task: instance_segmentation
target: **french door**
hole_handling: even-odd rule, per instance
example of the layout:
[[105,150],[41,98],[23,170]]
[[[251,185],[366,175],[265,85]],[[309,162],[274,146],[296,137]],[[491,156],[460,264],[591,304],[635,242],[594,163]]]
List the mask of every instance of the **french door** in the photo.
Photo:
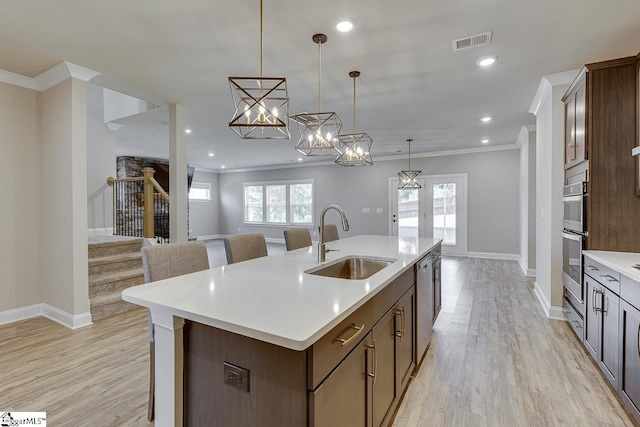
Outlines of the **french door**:
[[433,237],[442,239],[442,250],[444,254],[459,255],[464,256],[467,252],[467,174],[450,174],[446,175],[437,175],[423,176],[419,182],[422,188],[418,189],[398,189],[398,178],[390,178],[390,235],[405,237]]

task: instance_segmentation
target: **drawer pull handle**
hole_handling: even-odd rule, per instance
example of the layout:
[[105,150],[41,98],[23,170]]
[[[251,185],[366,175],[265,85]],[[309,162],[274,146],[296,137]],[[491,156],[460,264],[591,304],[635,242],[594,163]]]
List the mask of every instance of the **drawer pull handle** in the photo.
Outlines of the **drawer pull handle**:
[[342,347],[344,347],[348,345],[361,333],[364,328],[364,324],[363,323],[360,327],[353,325],[350,326],[350,329],[355,329],[356,331],[351,337],[347,339],[341,338],[337,338],[334,340],[340,342]]
[[576,320],[572,320],[572,322],[575,326],[578,329],[582,329],[582,326],[580,322]]
[[[594,291],[595,295],[604,295],[604,294],[603,290],[594,288]],[[595,306],[594,310],[596,313],[599,312],[604,312],[603,308]],[[595,298],[594,300],[594,305],[595,303]],[[601,301],[602,303],[602,299],[601,297]]]
[[619,281],[615,278],[609,275],[600,275],[601,277],[609,282],[617,282]]
[[373,340],[373,345],[371,345],[367,344],[366,347],[373,350],[374,366],[374,372],[372,373],[367,372],[367,375],[372,378],[373,378],[373,384],[377,383],[376,382],[377,366],[377,354],[375,346],[375,340]]
[[591,265],[586,265],[585,268],[589,269],[591,271],[598,271],[600,270],[596,267]]
[[637,346],[638,356],[640,359],[640,323],[638,327],[637,338]]

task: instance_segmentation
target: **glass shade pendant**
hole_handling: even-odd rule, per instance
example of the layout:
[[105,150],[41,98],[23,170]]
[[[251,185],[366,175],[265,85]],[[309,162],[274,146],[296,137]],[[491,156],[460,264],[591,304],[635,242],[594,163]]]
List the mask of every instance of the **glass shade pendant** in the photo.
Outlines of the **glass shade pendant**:
[[234,112],[229,127],[243,139],[289,139],[290,135],[288,127],[288,107],[289,101],[285,78],[263,77],[263,0],[260,0],[260,77],[228,77],[234,106]]
[[398,173],[398,179],[399,181],[398,185],[398,189],[420,189],[421,187],[418,181],[420,177],[421,171],[419,170],[411,170],[410,160],[411,156],[410,148],[412,139],[406,139],[409,144],[409,165],[408,170],[403,170]]
[[368,166],[373,164],[371,154],[371,146],[373,142],[372,138],[367,133],[356,133],[356,78],[362,74],[358,71],[350,71],[349,76],[353,78],[354,91],[353,100],[353,133],[338,136],[338,140],[340,145],[340,154],[334,162],[343,166]]
[[341,154],[339,147],[337,138],[341,129],[342,123],[335,112],[322,112],[321,95],[321,45],[327,41],[327,36],[323,34],[316,34],[311,38],[318,46],[318,112],[314,113],[309,113],[303,112],[292,115],[291,119],[297,123],[300,134],[300,138],[296,144],[295,149],[306,156],[335,156]]

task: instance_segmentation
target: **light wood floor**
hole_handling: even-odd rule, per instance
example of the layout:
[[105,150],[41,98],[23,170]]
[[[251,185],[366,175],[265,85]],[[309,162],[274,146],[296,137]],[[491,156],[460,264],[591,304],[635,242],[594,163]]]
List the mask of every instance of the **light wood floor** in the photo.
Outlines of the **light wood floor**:
[[[546,319],[531,289],[531,283],[524,278],[515,262],[456,258],[444,258],[443,263],[443,308],[436,324],[432,345],[400,408],[394,426],[629,426],[633,425],[598,371],[565,323]],[[97,321],[91,326],[73,332],[45,318],[35,318],[0,327],[0,411],[46,411],[50,426],[151,426],[146,417],[148,366],[147,315],[145,308],[136,310]]]
[[435,325],[432,343],[419,372],[409,388],[396,417],[395,426],[634,426],[594,364],[565,322],[547,319],[533,292],[533,280],[525,278],[516,262],[462,258],[445,258],[442,263],[443,301],[440,315]]

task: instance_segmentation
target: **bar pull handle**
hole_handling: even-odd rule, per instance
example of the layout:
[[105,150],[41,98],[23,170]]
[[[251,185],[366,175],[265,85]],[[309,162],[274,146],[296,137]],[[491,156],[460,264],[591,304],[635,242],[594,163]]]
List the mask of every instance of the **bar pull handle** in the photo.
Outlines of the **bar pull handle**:
[[367,344],[366,347],[373,350],[374,366],[374,372],[372,373],[367,372],[367,376],[373,378],[373,384],[377,383],[376,382],[377,368],[377,354],[375,344],[375,340],[373,340],[373,345],[371,345]]
[[402,310],[397,308],[395,309],[394,310],[394,316],[400,316],[399,323],[400,321],[400,327],[398,331],[397,327],[395,331],[394,330],[394,335],[397,337],[402,338],[403,334],[402,327]]
[[591,265],[585,265],[585,269],[586,268],[591,271],[598,271],[600,270],[596,267]]
[[402,314],[401,321],[402,319],[401,326],[401,333],[402,337],[404,337],[406,329],[405,330],[406,324],[406,317],[405,306],[403,305],[401,309]]
[[349,329],[355,329],[356,331],[351,337],[347,339],[341,338],[336,338],[335,341],[340,342],[342,347],[344,347],[350,344],[356,337],[360,335],[360,334],[364,328],[364,324],[361,324],[363,325],[359,327],[355,325],[351,325]]
[[[594,291],[595,295],[604,295],[604,292],[600,289],[595,289],[594,287]],[[595,306],[594,311],[597,312],[602,312],[604,311],[602,307],[599,307]],[[595,303],[595,298],[594,300],[594,305]]]
[[637,348],[639,359],[640,357],[640,324],[638,325],[637,340]]
[[609,275],[604,275],[600,274],[601,278],[602,278],[608,281],[609,282],[617,282],[619,281],[615,278]]

